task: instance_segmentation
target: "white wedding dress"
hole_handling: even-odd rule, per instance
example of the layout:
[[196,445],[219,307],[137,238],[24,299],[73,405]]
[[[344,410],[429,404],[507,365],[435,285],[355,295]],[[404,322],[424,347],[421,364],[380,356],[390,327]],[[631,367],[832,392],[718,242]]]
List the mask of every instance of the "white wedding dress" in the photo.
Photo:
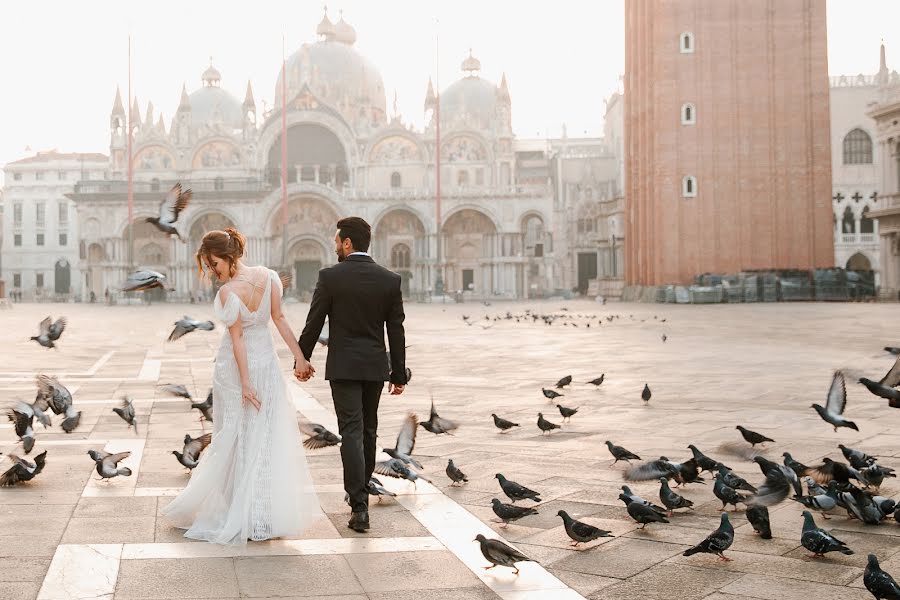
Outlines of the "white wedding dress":
[[274,272],[263,267],[250,268],[250,284],[263,291],[257,310],[248,310],[236,293],[231,293],[223,306],[220,300],[221,290],[214,300],[214,313],[228,327],[241,318],[250,379],[261,406],[259,410],[250,405],[243,406],[239,373],[229,332],[224,333],[215,361],[213,380],[213,434],[211,444],[204,450],[187,486],[162,512],[175,526],[186,530],[185,537],[222,544],[244,544],[248,541],[297,536],[323,515],[313,486],[300,436],[295,408],[289,398],[275,351],[270,326],[272,294],[282,295],[281,281]]

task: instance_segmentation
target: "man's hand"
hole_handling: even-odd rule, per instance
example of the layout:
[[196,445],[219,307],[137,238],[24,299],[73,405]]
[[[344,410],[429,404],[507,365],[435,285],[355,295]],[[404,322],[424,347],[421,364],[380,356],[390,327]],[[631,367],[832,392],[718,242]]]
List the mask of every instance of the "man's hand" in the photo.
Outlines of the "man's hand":
[[389,383],[389,395],[398,395],[402,394],[405,388],[405,385],[396,384],[392,383]]
[[305,360],[295,361],[294,372],[294,376],[298,381],[305,382],[315,375],[315,370],[311,363]]

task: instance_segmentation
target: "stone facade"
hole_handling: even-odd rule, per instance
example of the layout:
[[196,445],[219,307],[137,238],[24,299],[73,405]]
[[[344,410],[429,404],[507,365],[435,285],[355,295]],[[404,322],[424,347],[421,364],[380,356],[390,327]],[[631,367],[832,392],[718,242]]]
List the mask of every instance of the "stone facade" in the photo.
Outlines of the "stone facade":
[[730,273],[746,269],[831,267],[835,260],[831,195],[832,187],[825,15],[825,0],[786,0],[775,3],[749,3],[736,0],[626,0],[625,145],[626,167],[626,283],[634,285],[684,284],[703,272]]

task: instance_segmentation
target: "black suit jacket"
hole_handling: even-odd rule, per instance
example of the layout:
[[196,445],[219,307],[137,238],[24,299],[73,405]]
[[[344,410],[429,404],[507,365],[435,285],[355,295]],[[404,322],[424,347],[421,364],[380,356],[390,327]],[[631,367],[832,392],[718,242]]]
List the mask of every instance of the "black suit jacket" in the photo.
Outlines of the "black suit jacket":
[[[331,380],[390,381],[395,384],[406,385],[404,316],[400,275],[378,265],[371,257],[363,255],[350,255],[342,262],[320,270],[306,323],[298,342],[306,360],[310,359],[327,316],[329,321],[329,348],[326,365],[325,378]],[[390,346],[390,368],[387,360],[384,339],[385,326]]]

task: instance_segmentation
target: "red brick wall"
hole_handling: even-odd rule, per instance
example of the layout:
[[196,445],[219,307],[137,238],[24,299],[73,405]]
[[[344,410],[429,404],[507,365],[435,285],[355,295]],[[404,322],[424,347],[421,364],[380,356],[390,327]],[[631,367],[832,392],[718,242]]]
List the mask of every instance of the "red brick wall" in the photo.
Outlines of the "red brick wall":
[[[834,266],[825,0],[625,0],[625,60],[626,283],[641,285],[689,283],[696,274],[707,272],[734,273],[744,269],[829,267]],[[693,175],[698,179],[698,192],[695,198],[682,198],[682,176]],[[696,107],[696,125],[681,125],[681,105],[689,101]],[[694,34],[694,53],[680,53],[680,34],[686,30]]]

